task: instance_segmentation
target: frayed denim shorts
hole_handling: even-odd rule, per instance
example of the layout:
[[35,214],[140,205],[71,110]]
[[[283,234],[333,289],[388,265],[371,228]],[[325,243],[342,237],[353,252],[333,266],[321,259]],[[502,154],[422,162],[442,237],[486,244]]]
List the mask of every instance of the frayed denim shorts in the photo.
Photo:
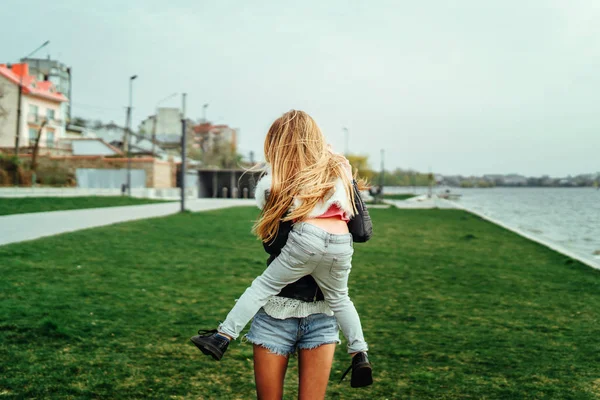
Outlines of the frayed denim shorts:
[[277,319],[270,316],[261,308],[254,317],[249,331],[246,336],[247,340],[252,343],[263,347],[278,355],[287,356],[294,353],[300,349],[312,349],[325,344],[340,343],[339,336],[339,328],[335,316],[329,316],[325,314],[314,314],[301,318],[297,318]]

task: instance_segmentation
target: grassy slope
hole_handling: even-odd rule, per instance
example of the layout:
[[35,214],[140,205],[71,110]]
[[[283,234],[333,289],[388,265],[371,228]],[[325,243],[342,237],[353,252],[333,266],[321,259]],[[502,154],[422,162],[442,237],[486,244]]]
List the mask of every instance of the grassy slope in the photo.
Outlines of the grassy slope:
[[[254,397],[251,345],[235,342],[219,364],[204,356],[188,341],[198,328],[211,328],[224,318],[234,300],[264,267],[265,253],[248,231],[257,211],[249,207],[198,214],[186,214],[83,231],[0,248],[0,392],[4,398],[145,398],[190,398],[245,399]],[[600,394],[600,338],[598,320],[600,305],[600,273],[459,210],[371,210],[377,234],[368,244],[357,245],[349,290],[362,319],[375,371],[374,387],[358,390],[336,382],[349,361],[343,345],[338,347],[327,398],[331,399],[397,398],[438,399],[593,399]],[[296,360],[290,361],[285,398],[296,398]]]
[[104,207],[121,206],[148,204],[162,202],[162,200],[157,200],[123,197],[88,196],[90,197],[36,197],[14,198],[0,198],[0,215],[6,215],[39,212],[80,209]]

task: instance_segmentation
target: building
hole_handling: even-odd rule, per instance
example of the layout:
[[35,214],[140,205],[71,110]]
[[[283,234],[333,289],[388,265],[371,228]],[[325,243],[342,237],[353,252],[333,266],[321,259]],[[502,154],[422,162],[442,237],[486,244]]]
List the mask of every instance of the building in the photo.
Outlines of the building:
[[[153,148],[151,140],[143,135],[131,132],[130,143],[130,151],[133,156],[153,156],[166,159],[166,154],[163,149],[157,146]],[[126,136],[126,129],[115,124],[111,123],[98,129],[94,130],[94,136],[119,149],[125,151],[126,147],[123,142],[123,140]]]
[[521,175],[515,174],[507,174],[509,175],[505,175],[503,184],[507,186],[527,186],[528,181],[526,177]]
[[[157,114],[148,116],[145,120],[142,121],[139,127],[139,135],[147,138],[152,142],[166,151],[168,155],[176,159],[180,159],[181,155],[181,133],[182,129],[181,118],[181,110],[177,108],[162,107],[157,109]],[[186,119],[186,125],[188,133],[187,139],[191,137],[191,128],[195,123],[190,119]]]
[[[65,136],[65,122],[62,105],[68,102],[68,98],[58,91],[52,82],[43,80],[39,81],[33,76],[29,74],[28,64],[21,63],[12,65],[0,64],[0,149],[12,151],[15,147],[17,123],[20,127],[19,136],[19,149],[26,152],[34,146],[36,138],[41,131],[39,150],[55,148],[60,139]],[[17,116],[18,112],[19,88],[21,88],[21,116],[19,122]]]
[[482,176],[485,181],[493,183],[498,186],[501,186],[505,184],[505,176],[500,174],[487,174]]
[[213,125],[207,122],[206,122],[193,126],[193,140],[192,147],[200,149],[204,152],[209,151],[223,144],[230,146],[232,153],[236,154],[237,148],[237,141],[238,129],[231,128],[227,125]]
[[60,62],[49,58],[45,59],[29,58],[25,58],[20,61],[29,65],[29,74],[39,81],[48,81],[53,83],[57,91],[65,95],[70,101],[63,103],[63,110],[62,114],[67,124],[70,123],[71,118],[72,86],[72,81],[71,68]]
[[198,197],[203,198],[253,198],[255,194],[256,186],[259,179],[262,174],[262,170],[250,171],[242,169],[226,169],[204,168],[197,169],[198,176],[197,180],[198,190]]
[[165,107],[163,108],[157,108],[157,115],[151,115],[141,122],[139,128],[139,132],[149,137],[155,135],[176,135],[180,136],[181,132],[181,112],[179,108],[169,108]]

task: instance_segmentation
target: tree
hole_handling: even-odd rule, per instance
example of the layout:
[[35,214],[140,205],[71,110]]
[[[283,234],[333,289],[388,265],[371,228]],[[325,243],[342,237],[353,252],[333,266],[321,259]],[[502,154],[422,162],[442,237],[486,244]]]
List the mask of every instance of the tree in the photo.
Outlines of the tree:
[[368,161],[368,156],[364,155],[349,154],[347,157],[348,160],[352,166],[354,172],[358,171],[358,176],[367,180],[371,182],[375,174],[370,168]]
[[194,148],[192,147],[188,148],[188,157],[202,162],[206,167],[227,168],[235,168],[239,166],[242,160],[242,156],[236,152],[230,143],[223,141],[217,141],[208,149],[204,151],[200,148]]
[[89,122],[87,119],[80,117],[75,117],[71,119],[71,123],[74,125],[82,127],[88,127]]
[[45,118],[44,117],[41,124],[37,134],[35,142],[32,157],[31,166],[31,170],[34,174],[36,172],[37,164],[37,158],[39,150],[39,144],[41,136],[43,129],[47,123],[47,119]]

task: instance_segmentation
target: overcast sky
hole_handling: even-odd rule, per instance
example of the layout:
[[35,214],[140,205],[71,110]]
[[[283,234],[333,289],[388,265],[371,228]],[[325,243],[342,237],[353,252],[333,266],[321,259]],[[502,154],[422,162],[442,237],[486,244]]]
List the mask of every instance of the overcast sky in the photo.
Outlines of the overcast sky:
[[[292,108],[305,110],[313,116],[336,149],[344,151],[344,125],[349,131],[351,152],[369,155],[371,167],[380,168],[380,149],[384,148],[386,169],[398,167],[449,174],[514,173],[559,176],[600,171],[600,0],[527,0],[315,1],[87,0],[1,0],[0,62],[14,62],[48,39],[52,44],[35,56],[50,56],[73,67],[73,115],[124,124],[130,74],[140,75],[134,85],[134,124],[152,113],[158,101],[173,92],[188,92],[188,117],[201,118],[203,104],[208,102],[207,119],[241,129],[239,151],[247,155],[252,149],[261,158],[264,136],[273,119]],[[178,106],[181,100],[173,99],[163,105]]]

